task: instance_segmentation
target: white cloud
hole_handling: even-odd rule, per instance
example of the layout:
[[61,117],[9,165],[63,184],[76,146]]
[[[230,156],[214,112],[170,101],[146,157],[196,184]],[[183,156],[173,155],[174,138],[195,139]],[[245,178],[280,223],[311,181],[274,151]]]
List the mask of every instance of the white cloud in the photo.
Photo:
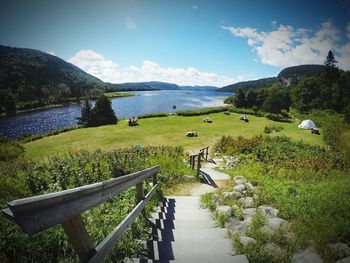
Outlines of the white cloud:
[[[289,25],[280,25],[275,30],[268,32],[259,31],[255,28],[243,27],[245,28],[235,27],[221,27],[224,29],[230,31],[233,36],[247,38],[247,42],[253,49],[262,63],[279,67],[285,67],[303,64],[319,64],[323,62],[329,50],[335,50],[337,55],[336,57],[339,62],[339,67],[346,69],[350,69],[350,64],[348,59],[349,53],[348,49],[350,42],[345,44],[340,44],[341,40],[340,31],[333,25],[331,21],[325,21],[316,32],[302,28],[295,28]],[[350,22],[347,27],[347,36],[350,41]],[[275,27],[278,24],[273,21],[272,23]]]
[[45,52],[51,55],[56,56],[56,53],[53,51],[47,51]]
[[105,58],[100,54],[92,50],[81,50],[68,60],[71,63],[75,65],[92,75],[104,81],[115,83],[129,82],[150,81],[160,81],[174,83],[181,85],[208,85],[220,87],[231,84],[245,79],[241,76],[233,78],[209,72],[203,72],[194,67],[183,68],[169,67],[163,67],[153,61],[145,60],[140,67],[134,66],[130,66],[125,68],[121,68],[114,62]]
[[198,5],[192,5],[192,9],[195,10],[199,9],[198,8]]

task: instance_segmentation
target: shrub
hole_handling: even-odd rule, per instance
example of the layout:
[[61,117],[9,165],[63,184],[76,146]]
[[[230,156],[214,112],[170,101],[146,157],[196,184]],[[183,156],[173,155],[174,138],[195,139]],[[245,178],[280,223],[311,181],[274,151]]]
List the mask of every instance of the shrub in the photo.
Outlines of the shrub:
[[157,113],[153,113],[145,114],[137,116],[138,119],[150,118],[157,117],[166,117],[170,116],[170,114],[165,112],[159,112]]
[[227,111],[228,108],[226,107],[217,107],[213,108],[209,108],[197,110],[184,110],[176,111],[176,114],[180,116],[195,116],[206,115],[212,113],[217,113]]
[[268,125],[264,127],[264,133],[269,134],[273,132],[278,132],[282,130],[284,128],[281,126],[272,125]]

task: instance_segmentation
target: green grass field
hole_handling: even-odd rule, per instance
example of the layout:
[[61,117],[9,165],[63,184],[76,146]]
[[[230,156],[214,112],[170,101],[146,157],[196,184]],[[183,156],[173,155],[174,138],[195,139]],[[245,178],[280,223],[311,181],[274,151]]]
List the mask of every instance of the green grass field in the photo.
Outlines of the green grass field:
[[[196,150],[202,147],[213,145],[220,136],[225,135],[250,137],[256,135],[263,134],[263,130],[266,125],[276,124],[282,126],[284,130],[274,134],[279,135],[285,135],[299,141],[302,140],[306,143],[319,145],[323,145],[322,136],[313,135],[308,131],[299,129],[296,123],[277,123],[267,119],[253,116],[249,116],[250,123],[245,123],[239,120],[240,114],[223,115],[223,113],[209,114],[214,123],[204,123],[203,120],[206,116],[197,116],[191,117],[173,116],[162,118],[156,118],[142,119],[138,121],[140,125],[132,127],[128,126],[126,120],[122,120],[116,125],[100,126],[102,127],[79,129],[53,136],[46,137],[40,140],[31,142],[25,144],[25,156],[31,159],[37,159],[71,151],[100,149],[107,150],[139,144],[143,146],[150,145],[182,145],[187,151]],[[194,131],[198,132],[198,137],[186,137],[186,131]]]

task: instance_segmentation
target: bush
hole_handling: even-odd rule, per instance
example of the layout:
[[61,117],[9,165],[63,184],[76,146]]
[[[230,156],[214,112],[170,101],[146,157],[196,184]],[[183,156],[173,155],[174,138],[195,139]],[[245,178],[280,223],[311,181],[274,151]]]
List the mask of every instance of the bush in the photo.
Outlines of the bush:
[[159,117],[167,117],[171,115],[171,114],[164,112],[159,112],[157,113],[153,113],[145,114],[137,116],[138,119],[150,118]]
[[255,147],[259,145],[262,141],[262,137],[261,136],[257,136],[250,139],[247,139],[241,136],[239,136],[236,138],[229,136],[222,136],[215,145],[214,148],[216,152],[221,153],[227,155],[243,154],[248,154],[252,152]]
[[211,108],[196,110],[184,110],[176,111],[176,114],[180,116],[195,116],[206,115],[212,113],[217,113],[226,111],[229,109],[226,107],[214,107],[216,108]]
[[[56,157],[50,158],[44,162],[30,162],[22,160],[15,160],[6,162],[0,162],[0,195],[1,207],[5,207],[6,203],[14,199],[68,189],[120,176],[158,164],[162,165],[158,179],[165,185],[177,184],[183,180],[188,168],[184,161],[185,155],[182,147],[158,146],[160,147],[145,147],[140,149],[132,148],[119,149],[111,152],[96,151],[92,152],[82,151]],[[61,227],[54,227],[32,237],[28,237],[15,224],[0,216],[0,237],[1,243],[0,258],[5,262],[65,262],[78,261]],[[135,188],[131,188],[114,198],[82,214],[83,219],[86,223],[87,229],[95,244],[101,242],[105,237],[125,216],[135,206]],[[109,262],[121,262],[125,256],[139,256],[143,248],[139,240],[146,239],[148,232],[148,224],[142,220],[138,220],[122,238],[109,258]],[[155,198],[149,206],[148,210],[157,203]],[[146,191],[151,189],[148,181],[145,185]],[[161,194],[158,192],[158,201]]]
[[17,142],[13,141],[11,141],[8,139],[4,137],[0,137],[0,161],[7,161],[18,158],[20,156],[24,153],[24,149],[22,145]]
[[281,126],[272,125],[268,125],[264,127],[264,133],[269,134],[273,132],[279,132],[284,128]]

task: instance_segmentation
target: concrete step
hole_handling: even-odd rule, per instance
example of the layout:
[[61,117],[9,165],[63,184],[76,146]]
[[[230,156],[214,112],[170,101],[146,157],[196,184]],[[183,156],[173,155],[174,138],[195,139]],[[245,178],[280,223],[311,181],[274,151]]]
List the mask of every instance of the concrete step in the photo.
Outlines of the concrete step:
[[155,229],[152,232],[153,236],[153,240],[162,241],[178,242],[189,241],[198,242],[204,239],[211,240],[207,243],[214,243],[214,240],[220,240],[224,239],[227,235],[227,230],[223,228],[222,229],[218,228],[214,228],[210,229]]
[[185,259],[165,260],[144,259],[129,259],[124,262],[129,263],[249,263],[248,259],[243,255],[238,255],[234,256],[229,256],[214,258],[216,259],[210,258],[201,258],[199,262],[194,259]]
[[154,241],[148,241],[147,246],[149,254],[148,253],[148,258],[159,260],[175,260],[192,259],[192,262],[201,262],[201,260],[212,258],[214,263],[216,258],[228,257],[232,256],[231,253],[231,244],[230,240],[226,239],[216,239],[211,241],[205,240],[201,240],[195,242],[191,240],[184,240],[180,242]]
[[217,180],[226,180],[230,179],[230,176],[229,175],[215,170],[211,168],[201,168],[201,172],[202,171],[210,176],[214,181]]
[[151,219],[150,221],[155,224],[156,227],[162,229],[211,229],[215,227],[215,223],[211,220],[196,219],[190,220],[182,220],[178,219],[178,220],[157,219],[156,219]]

